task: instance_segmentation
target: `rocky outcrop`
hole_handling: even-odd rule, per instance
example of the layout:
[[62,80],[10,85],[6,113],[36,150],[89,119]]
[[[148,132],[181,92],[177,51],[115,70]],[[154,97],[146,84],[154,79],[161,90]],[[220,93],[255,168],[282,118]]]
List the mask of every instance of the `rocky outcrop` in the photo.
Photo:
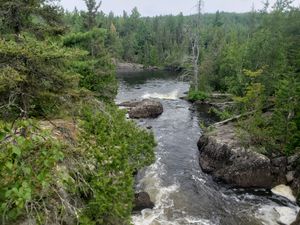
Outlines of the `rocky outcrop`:
[[237,137],[235,124],[231,122],[228,123],[216,123],[212,131],[205,134],[199,139],[198,145],[200,152],[200,164],[204,172],[210,173],[215,178],[226,182],[235,186],[247,188],[252,187],[272,188],[273,187],[282,184],[287,184],[291,186],[295,196],[298,196],[300,192],[300,169],[299,165],[300,157],[300,153],[289,157],[283,156],[278,156],[274,155],[270,158],[260,153],[254,148],[245,148],[240,141],[239,137]]
[[162,114],[163,112],[163,106],[159,101],[147,99],[143,99],[145,100],[139,101],[125,102],[118,105],[121,106],[129,108],[129,112],[128,113],[130,118],[138,119],[143,118],[155,118]]
[[154,207],[154,203],[152,202],[148,193],[144,192],[139,192],[141,193],[136,193],[135,195],[133,211],[140,211],[147,208],[152,209]]
[[244,148],[239,142],[235,133],[235,129],[231,123],[223,126],[218,127],[213,131],[201,137],[198,143],[198,145],[200,152],[200,164],[204,172],[210,173],[216,178],[236,186],[248,188],[249,187],[258,187],[271,188],[273,179],[271,168],[271,160],[267,157],[252,150]]

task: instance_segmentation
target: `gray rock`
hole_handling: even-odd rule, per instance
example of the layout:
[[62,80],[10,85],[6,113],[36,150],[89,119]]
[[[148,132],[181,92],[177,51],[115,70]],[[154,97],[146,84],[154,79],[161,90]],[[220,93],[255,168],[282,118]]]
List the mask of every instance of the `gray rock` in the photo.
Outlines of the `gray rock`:
[[290,165],[286,167],[287,171],[293,171],[294,167]]
[[231,124],[227,124],[216,128],[211,132],[201,137],[198,143],[198,147],[200,151],[200,165],[204,172],[211,173],[216,178],[236,186],[245,188],[254,187],[271,188],[273,180],[273,178],[270,159],[263,155],[250,149],[246,149],[242,147],[238,140],[239,140],[235,133],[235,127]]
[[132,118],[136,119],[145,118],[155,118],[162,114],[163,112],[163,108],[162,104],[158,101],[154,100],[145,99],[137,104],[129,110],[129,117]]
[[287,157],[283,156],[282,157],[278,157],[271,160],[272,165],[276,167],[282,167],[280,168],[285,167],[287,166]]
[[141,193],[136,193],[135,195],[133,211],[140,211],[144,209],[150,208],[151,210],[154,206],[154,203],[152,202],[148,193],[144,192],[139,192]]
[[126,107],[130,108],[135,107],[139,104],[140,104],[141,101],[137,101],[135,100],[133,101],[129,101],[123,102],[117,105],[119,106]]
[[288,165],[294,165],[300,158],[300,154],[298,153],[294,155],[293,155],[289,157],[288,157],[287,161]]
[[294,176],[293,183],[292,181],[291,186],[293,190],[295,195],[298,196],[300,195],[300,168],[298,168],[295,173]]
[[294,180],[295,172],[296,171],[289,171],[286,175],[286,179],[288,183],[292,182]]

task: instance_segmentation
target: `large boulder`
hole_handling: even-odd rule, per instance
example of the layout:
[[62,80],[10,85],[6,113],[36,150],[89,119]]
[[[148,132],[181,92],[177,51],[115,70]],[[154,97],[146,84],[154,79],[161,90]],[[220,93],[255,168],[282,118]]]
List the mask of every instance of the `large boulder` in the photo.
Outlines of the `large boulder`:
[[118,105],[130,108],[128,113],[130,118],[138,119],[143,118],[155,118],[157,117],[163,113],[163,105],[158,101],[149,99],[145,99],[141,101],[125,102]]
[[141,193],[136,193],[135,195],[133,211],[140,211],[147,208],[152,209],[154,207],[154,203],[152,202],[148,193],[144,192],[139,192]]
[[231,123],[226,125],[218,126],[212,131],[202,136],[199,141],[198,145],[200,152],[200,164],[203,171],[211,174],[218,179],[235,186],[247,188],[254,187],[271,188],[273,180],[271,161],[269,158],[251,149],[244,148],[235,133],[235,128]]

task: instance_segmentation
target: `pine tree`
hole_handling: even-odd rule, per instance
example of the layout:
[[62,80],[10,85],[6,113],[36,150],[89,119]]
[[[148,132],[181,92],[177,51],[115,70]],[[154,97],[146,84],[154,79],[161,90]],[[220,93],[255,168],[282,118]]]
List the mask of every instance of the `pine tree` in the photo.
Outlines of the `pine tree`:
[[0,0],[0,20],[3,26],[1,28],[1,33],[11,33],[15,35],[17,40],[22,31],[28,31],[37,35],[42,36],[46,34],[60,34],[64,32],[64,29],[62,21],[62,11],[59,7],[54,4],[48,4],[48,0],[36,0],[32,1],[14,0]]
[[[60,22],[59,12],[55,6],[47,5],[47,1],[30,1],[12,0],[14,1],[1,0],[0,9],[0,19],[4,25],[4,29],[1,31],[0,46],[0,111],[2,115],[9,118],[18,116],[23,117],[27,117],[31,115],[43,115],[47,111],[55,110],[59,104],[58,100],[66,94],[68,90],[76,86],[76,78],[66,70],[67,59],[77,55],[50,41],[39,41],[35,38],[40,36],[40,30],[43,30],[43,39],[54,30]],[[33,17],[39,15],[44,19],[43,22],[34,22]],[[29,34],[33,29],[35,32]]]
[[101,0],[98,4],[96,1],[97,0],[84,0],[85,3],[87,8],[87,12],[82,14],[82,15],[84,19],[84,25],[86,26],[87,30],[91,30],[93,27],[97,26],[96,17],[98,11],[102,4],[102,2]]

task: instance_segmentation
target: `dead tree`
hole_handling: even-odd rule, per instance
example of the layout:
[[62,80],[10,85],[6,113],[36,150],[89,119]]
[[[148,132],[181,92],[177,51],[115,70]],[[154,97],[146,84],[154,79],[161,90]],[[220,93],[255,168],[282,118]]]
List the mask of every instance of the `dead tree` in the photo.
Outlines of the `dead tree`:
[[195,30],[193,31],[191,36],[192,48],[192,52],[193,72],[193,79],[195,91],[199,91],[199,78],[200,74],[199,71],[199,67],[200,47],[200,39],[201,21],[202,1],[203,0],[199,0],[197,6],[198,13],[197,13],[195,26],[196,26]]

